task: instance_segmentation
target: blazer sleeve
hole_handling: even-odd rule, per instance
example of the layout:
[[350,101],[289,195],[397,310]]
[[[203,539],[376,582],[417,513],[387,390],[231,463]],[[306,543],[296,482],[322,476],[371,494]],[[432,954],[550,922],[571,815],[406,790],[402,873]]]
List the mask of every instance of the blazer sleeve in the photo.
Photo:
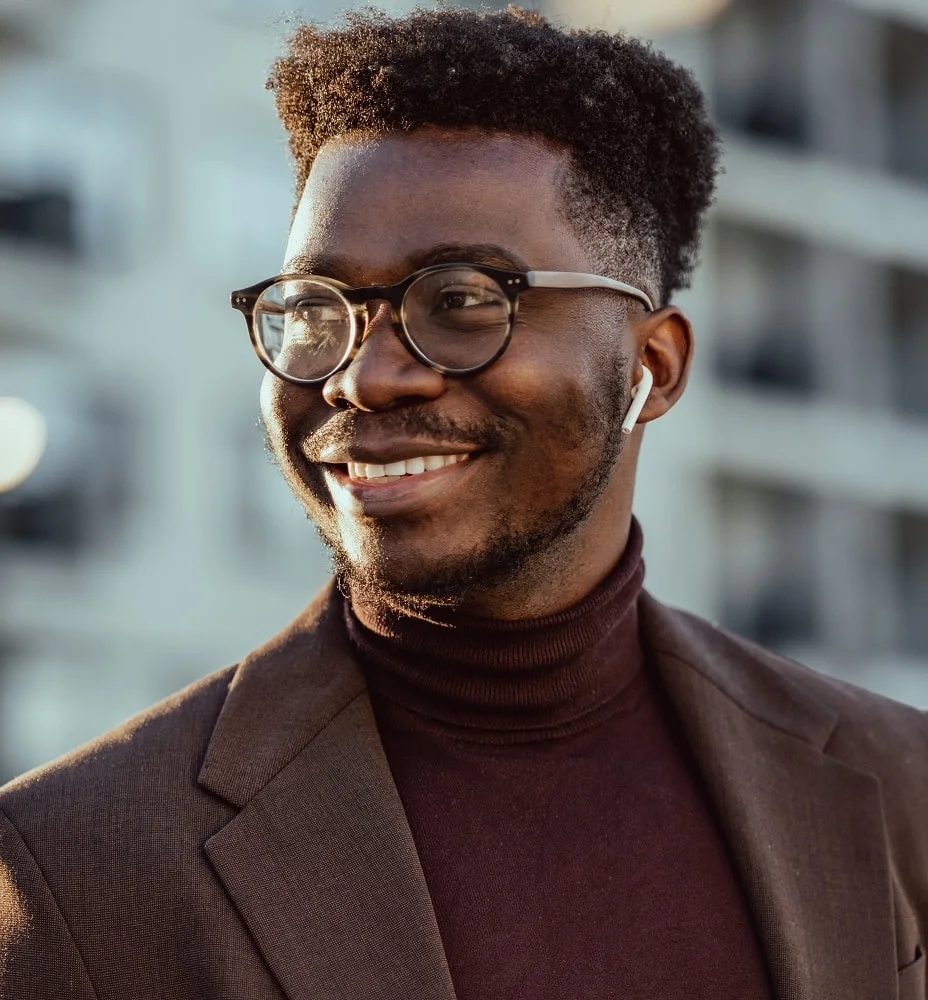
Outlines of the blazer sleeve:
[[4,813],[0,811],[0,1000],[44,1000],[49,997],[64,1000],[98,1000],[79,952],[52,894],[34,858],[17,830]]

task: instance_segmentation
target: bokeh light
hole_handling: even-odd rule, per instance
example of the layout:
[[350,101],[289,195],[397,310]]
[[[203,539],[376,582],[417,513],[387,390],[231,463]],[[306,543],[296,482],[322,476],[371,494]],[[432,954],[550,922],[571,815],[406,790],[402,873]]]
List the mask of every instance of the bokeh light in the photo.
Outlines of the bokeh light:
[[39,410],[26,400],[15,397],[0,397],[0,492],[9,491],[24,482],[36,468],[44,452],[47,439],[46,420]]

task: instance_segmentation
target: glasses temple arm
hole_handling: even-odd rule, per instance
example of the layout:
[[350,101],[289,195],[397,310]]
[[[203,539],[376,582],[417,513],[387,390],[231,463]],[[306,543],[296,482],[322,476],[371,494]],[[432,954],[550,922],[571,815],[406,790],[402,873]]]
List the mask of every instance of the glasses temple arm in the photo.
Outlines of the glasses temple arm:
[[645,292],[631,285],[602,276],[576,272],[544,271],[531,271],[526,273],[526,281],[530,287],[575,289],[582,288],[606,288],[621,292],[640,301],[650,311],[654,311],[653,301]]

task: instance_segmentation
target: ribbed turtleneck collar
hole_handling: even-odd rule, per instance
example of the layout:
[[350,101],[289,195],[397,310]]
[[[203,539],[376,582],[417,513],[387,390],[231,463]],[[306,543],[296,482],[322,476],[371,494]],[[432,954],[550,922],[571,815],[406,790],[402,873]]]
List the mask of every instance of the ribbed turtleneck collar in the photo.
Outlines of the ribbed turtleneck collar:
[[514,742],[567,735],[587,728],[616,709],[616,702],[641,669],[642,657],[638,636],[636,604],[643,585],[642,533],[633,517],[625,553],[609,576],[583,600],[558,614],[520,621],[498,621],[453,615],[443,622],[427,621],[390,611],[366,612],[364,625],[346,600],[344,620],[374,694],[422,720],[429,729],[439,728],[480,742]]

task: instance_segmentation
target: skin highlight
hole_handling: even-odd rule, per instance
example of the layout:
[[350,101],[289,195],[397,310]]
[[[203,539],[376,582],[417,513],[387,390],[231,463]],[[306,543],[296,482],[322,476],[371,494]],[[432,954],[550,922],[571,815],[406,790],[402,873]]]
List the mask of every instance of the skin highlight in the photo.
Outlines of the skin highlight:
[[[446,378],[415,360],[396,337],[386,303],[370,303],[366,338],[352,364],[318,389],[289,385],[267,374],[260,399],[270,448],[292,489],[334,552],[336,566],[360,615],[377,605],[438,618],[448,609],[498,619],[532,618],[554,613],[582,599],[612,570],[627,542],[641,425],[666,413],[683,391],[692,353],[692,330],[680,311],[670,305],[649,315],[634,302],[609,292],[533,290],[523,294],[513,340],[503,357],[483,373],[463,379]],[[536,139],[500,134],[421,129],[411,133],[345,137],[326,144],[315,160],[293,222],[284,270],[310,270],[356,285],[392,283],[458,245],[469,260],[546,270],[602,272],[563,210],[560,182],[569,153]],[[471,457],[397,504],[351,498],[335,472],[345,461],[369,461],[401,441],[407,456],[466,450]],[[635,432],[624,440],[617,431],[644,363],[656,380]]]

